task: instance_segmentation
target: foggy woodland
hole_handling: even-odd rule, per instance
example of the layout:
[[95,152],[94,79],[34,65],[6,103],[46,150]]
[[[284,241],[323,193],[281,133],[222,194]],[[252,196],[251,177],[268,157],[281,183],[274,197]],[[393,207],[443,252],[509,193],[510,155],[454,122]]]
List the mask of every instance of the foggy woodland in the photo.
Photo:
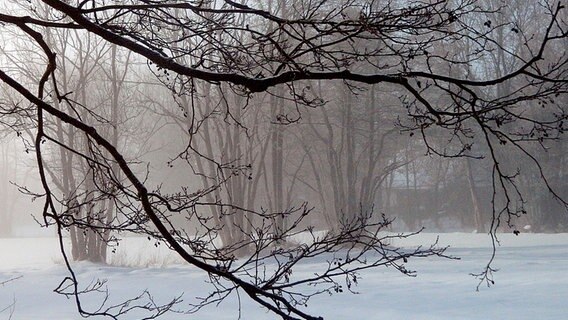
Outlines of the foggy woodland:
[[[404,237],[424,229],[439,232],[568,232],[568,142],[564,134],[568,103],[568,11],[560,1],[449,0],[445,1],[385,0],[367,1],[284,0],[270,1],[244,0],[122,1],[100,0],[7,0],[0,11],[0,157],[0,236],[18,236],[20,231],[43,227],[71,244],[62,248],[72,285],[57,290],[71,297],[83,294],[72,270],[73,261],[105,262],[123,237],[142,236],[176,251],[185,261],[209,274],[217,290],[201,304],[215,303],[238,290],[284,319],[318,319],[302,307],[313,294],[346,290],[344,282],[357,282],[356,271],[388,265],[408,274],[405,264],[410,257],[444,256],[444,248],[426,246],[409,252],[388,245],[389,237]],[[289,279],[295,264],[331,252],[337,258],[314,279]],[[113,309],[91,312],[78,305],[81,315],[112,314]],[[490,263],[480,275],[481,281],[492,281]],[[308,294],[296,288],[321,283]],[[147,311],[156,316],[169,309],[165,306]],[[309,235],[310,243],[294,241],[299,234]]]

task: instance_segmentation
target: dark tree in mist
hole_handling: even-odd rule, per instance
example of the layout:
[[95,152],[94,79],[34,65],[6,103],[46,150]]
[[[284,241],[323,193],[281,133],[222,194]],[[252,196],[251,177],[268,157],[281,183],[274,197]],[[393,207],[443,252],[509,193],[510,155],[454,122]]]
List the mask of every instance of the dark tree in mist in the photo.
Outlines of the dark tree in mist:
[[[561,137],[567,116],[565,102],[568,86],[568,60],[565,49],[568,32],[565,6],[559,1],[541,1],[531,14],[542,24],[531,29],[503,16],[505,8],[483,0],[430,1],[328,1],[294,0],[268,1],[34,0],[5,7],[0,14],[1,28],[27,40],[36,57],[33,63],[0,67],[0,79],[21,97],[12,103],[31,105],[33,113],[10,109],[35,132],[33,143],[43,191],[34,195],[44,199],[43,223],[56,226],[60,239],[69,233],[93,235],[94,245],[117,241],[120,234],[133,233],[164,243],[188,263],[208,274],[215,290],[198,303],[198,309],[238,292],[285,319],[319,319],[306,308],[309,298],[319,293],[339,293],[357,283],[359,270],[391,265],[405,274],[413,274],[405,266],[409,258],[444,255],[444,248],[430,246],[407,250],[387,245],[390,239],[409,236],[380,233],[393,221],[372,211],[373,192],[397,163],[381,152],[403,153],[404,147],[391,142],[384,150],[375,142],[387,139],[387,131],[378,131],[382,112],[396,113],[397,129],[423,145],[427,153],[450,158],[488,158],[491,164],[492,208],[488,233],[494,237],[501,222],[515,228],[513,218],[527,212],[517,169],[504,164],[513,151],[524,158],[552,195],[565,206],[536,153]],[[116,66],[116,52],[131,55],[149,71],[160,89],[140,90],[139,112],[161,100],[160,92],[168,92],[175,103],[155,107],[187,131],[179,148],[171,157],[173,166],[184,162],[202,181],[188,181],[174,191],[164,190],[160,182],[150,186],[151,166],[143,167],[118,137],[121,90],[126,75],[143,69],[128,71],[128,65]],[[286,199],[294,194],[303,165],[301,160],[296,171],[287,172],[284,149],[291,141],[288,133],[304,120],[303,114],[317,114],[333,94],[341,96],[338,104],[342,128],[339,145],[350,153],[340,161],[330,154],[327,163],[346,166],[333,172],[346,190],[337,192],[336,212],[344,212],[329,231],[319,233],[304,223],[312,210],[309,204],[292,205]],[[98,90],[83,90],[84,98],[65,87],[63,64],[49,34],[70,30],[94,39],[113,52],[101,56],[105,83],[110,84],[109,99],[96,100]],[[62,253],[71,274],[56,291],[75,298],[81,315],[102,315],[117,319],[133,307],[147,309],[150,318],[162,315],[179,301],[158,307],[145,293],[119,306],[102,306],[97,312],[84,309],[79,297],[101,287],[80,287],[62,241]],[[85,187],[58,188],[54,172],[60,168],[51,149],[76,158],[83,170],[69,167]],[[297,264],[324,255],[330,264],[311,278],[296,278],[292,272]],[[262,114],[271,125],[267,136],[254,136],[264,145],[256,149],[237,136],[261,124]],[[263,173],[265,193],[260,192],[251,170],[269,158],[273,165]],[[367,111],[355,110],[353,94],[368,95]],[[270,204],[269,208],[250,205],[261,193]],[[90,212],[84,218],[76,215],[77,201]],[[491,283],[491,262],[479,276]],[[389,93],[389,100],[376,101],[375,90]],[[293,242],[298,234],[311,239],[308,243]],[[364,140],[357,122],[364,122],[367,132]],[[154,125],[162,120],[142,120],[140,125]],[[310,149],[299,146],[291,151],[296,155]],[[61,132],[76,132],[72,140],[62,136]],[[86,52],[79,51],[66,57],[70,61]],[[329,110],[319,112],[326,125]],[[324,132],[311,123],[314,136]],[[251,105],[265,113],[249,112]],[[330,150],[339,146],[328,142]]]

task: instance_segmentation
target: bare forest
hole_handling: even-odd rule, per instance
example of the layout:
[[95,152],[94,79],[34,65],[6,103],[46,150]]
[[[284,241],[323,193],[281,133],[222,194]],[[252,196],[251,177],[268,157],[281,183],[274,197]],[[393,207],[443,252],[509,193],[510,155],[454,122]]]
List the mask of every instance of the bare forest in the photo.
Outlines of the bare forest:
[[[82,297],[103,287],[79,282],[73,266],[79,260],[104,264],[124,237],[142,237],[155,246],[167,246],[189,264],[207,274],[214,289],[195,304],[194,311],[234,295],[249,299],[283,319],[321,319],[306,306],[313,295],[351,291],[361,270],[391,266],[405,274],[414,274],[406,265],[409,259],[433,256],[451,258],[441,246],[431,242],[410,250],[390,245],[392,239],[409,237],[420,232],[483,232],[495,242],[497,233],[568,232],[568,141],[565,134],[568,112],[568,10],[563,1],[437,0],[176,0],[4,0],[0,16],[0,237],[10,237],[30,228],[45,228],[59,239],[68,276],[55,291],[74,299],[80,315],[120,319],[131,311],[146,310],[145,318],[155,318],[174,309],[179,300],[160,305],[143,295],[92,310],[81,305]],[[294,277],[293,270],[303,261],[328,258],[328,267],[307,278]],[[481,283],[493,283],[493,262],[488,260],[477,275]]]

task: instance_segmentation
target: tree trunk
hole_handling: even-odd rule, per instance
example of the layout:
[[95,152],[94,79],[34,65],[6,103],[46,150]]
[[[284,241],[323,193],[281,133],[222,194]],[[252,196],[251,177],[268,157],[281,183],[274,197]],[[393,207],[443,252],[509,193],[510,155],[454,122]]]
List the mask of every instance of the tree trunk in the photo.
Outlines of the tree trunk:
[[468,184],[472,203],[473,214],[474,218],[474,223],[477,233],[485,232],[485,226],[483,221],[483,217],[480,209],[479,202],[479,198],[472,170],[472,159],[468,157],[466,159],[466,172],[468,180]]

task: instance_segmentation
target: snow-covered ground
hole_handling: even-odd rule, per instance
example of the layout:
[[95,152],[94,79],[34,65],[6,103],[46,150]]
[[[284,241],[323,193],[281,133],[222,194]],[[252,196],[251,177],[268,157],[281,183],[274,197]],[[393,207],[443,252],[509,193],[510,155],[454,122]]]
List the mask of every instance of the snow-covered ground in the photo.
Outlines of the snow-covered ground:
[[[356,289],[360,294],[343,293],[330,296],[322,295],[312,300],[308,306],[309,313],[322,316],[326,319],[513,319],[566,319],[568,314],[568,234],[522,234],[518,236],[503,233],[494,266],[500,270],[495,275],[495,285],[490,288],[483,286],[476,292],[477,280],[468,274],[480,271],[491,256],[489,236],[480,234],[450,233],[440,235],[439,244],[451,245],[450,254],[457,256],[462,260],[428,259],[411,260],[408,267],[419,272],[416,278],[407,277],[389,269],[377,269],[362,274],[363,278]],[[0,320],[9,318],[26,320],[43,319],[80,319],[73,301],[52,292],[67,274],[58,251],[57,241],[53,238],[19,238],[15,239],[0,239],[0,282],[15,279],[0,286],[0,310],[13,304],[14,308],[8,308],[0,313]],[[112,257],[115,266],[104,266],[82,263],[75,265],[77,274],[85,285],[98,279],[107,279],[111,300],[116,301],[137,295],[147,288],[162,304],[183,293],[184,302],[178,308],[186,307],[197,296],[203,296],[211,290],[205,282],[205,277],[195,269],[178,264],[178,260],[162,246],[155,248],[142,239],[126,239]],[[196,315],[168,314],[162,319],[235,319],[239,317],[237,296],[219,305],[205,308]],[[243,297],[241,307],[242,319],[277,319]],[[428,244],[436,240],[436,234],[423,234],[406,241],[402,245]],[[295,271],[295,275],[317,272],[318,264],[303,264]],[[84,300],[86,308],[95,307],[102,296],[92,296]]]

